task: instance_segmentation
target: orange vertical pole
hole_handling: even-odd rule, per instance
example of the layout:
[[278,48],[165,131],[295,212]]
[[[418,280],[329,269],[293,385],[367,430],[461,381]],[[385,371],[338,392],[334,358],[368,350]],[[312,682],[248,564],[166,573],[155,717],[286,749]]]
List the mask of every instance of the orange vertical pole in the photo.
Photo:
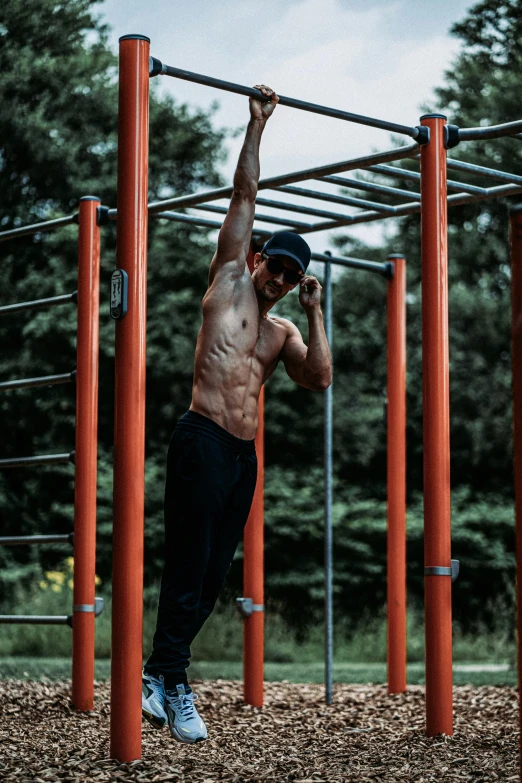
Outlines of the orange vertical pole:
[[[518,668],[519,691],[522,683],[522,652],[521,648],[522,622],[522,203],[512,208],[510,213],[511,231],[511,293],[512,315],[512,367],[514,443],[515,518],[516,536],[516,555],[517,569],[516,584],[517,606]],[[522,700],[519,695],[519,725],[522,726]],[[522,770],[522,740],[520,750],[520,765]]]
[[74,570],[72,648],[72,704],[77,710],[88,711],[94,708],[95,583],[97,458],[98,396],[99,295],[100,259],[100,230],[97,224],[97,210],[101,201],[96,197],[87,196],[80,199],[79,210],[78,303],[76,394],[75,481],[74,518]]
[[387,496],[388,501],[387,558],[387,651],[388,693],[400,693],[406,691],[406,462],[406,262],[404,256],[397,254],[388,255],[388,261],[394,264],[393,277],[388,281],[387,298],[387,340],[388,344],[387,363]]
[[120,37],[119,121],[117,224],[117,266],[128,274],[128,313],[116,323],[115,369],[114,498],[112,600],[111,728],[110,756],[123,763],[141,758],[141,689],[143,598],[144,479],[145,395],[148,184],[149,39],[139,35]]
[[[252,599],[253,611],[250,616],[244,618],[243,635],[244,644],[243,652],[244,700],[249,705],[263,707],[264,691],[264,388],[262,388],[258,404],[258,427],[256,435],[256,451],[258,462],[258,470],[256,487],[251,509],[244,533],[243,596]],[[250,271],[253,271],[253,251],[251,248],[247,260]]]
[[424,492],[425,626],[426,686],[426,729],[428,736],[453,733],[452,684],[451,534],[450,505],[449,385],[447,212],[446,155],[443,136],[446,118],[438,113],[421,117],[421,124],[430,128],[430,141],[421,147],[421,202],[422,300]]

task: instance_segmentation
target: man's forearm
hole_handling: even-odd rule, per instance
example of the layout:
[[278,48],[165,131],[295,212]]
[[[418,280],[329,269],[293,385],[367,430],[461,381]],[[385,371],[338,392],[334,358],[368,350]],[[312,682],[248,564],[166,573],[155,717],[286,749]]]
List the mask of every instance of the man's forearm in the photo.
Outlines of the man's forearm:
[[311,383],[320,389],[325,389],[332,383],[332,364],[330,351],[324,327],[322,312],[319,308],[308,314],[308,346],[306,360],[307,375]]
[[255,119],[251,118],[248,125],[245,138],[234,177],[234,194],[248,199],[254,201],[257,194],[258,183],[260,174],[260,164],[259,157],[260,141],[267,120]]

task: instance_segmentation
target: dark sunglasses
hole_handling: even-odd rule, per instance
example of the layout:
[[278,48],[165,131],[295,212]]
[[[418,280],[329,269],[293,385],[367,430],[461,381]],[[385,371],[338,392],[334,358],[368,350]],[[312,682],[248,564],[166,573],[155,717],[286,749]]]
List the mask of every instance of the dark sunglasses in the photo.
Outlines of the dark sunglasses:
[[289,284],[296,285],[303,276],[303,273],[289,268],[283,265],[283,263],[279,261],[277,257],[265,255],[262,256],[266,259],[268,271],[272,274],[279,275],[283,271],[284,280]]

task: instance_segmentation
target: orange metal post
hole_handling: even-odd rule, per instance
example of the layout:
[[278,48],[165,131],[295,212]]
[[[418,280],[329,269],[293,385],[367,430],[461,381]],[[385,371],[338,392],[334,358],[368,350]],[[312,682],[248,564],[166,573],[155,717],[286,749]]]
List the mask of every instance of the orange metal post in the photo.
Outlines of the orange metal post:
[[[263,706],[264,690],[264,612],[262,608],[264,604],[264,388],[262,388],[258,405],[258,427],[256,435],[256,450],[258,462],[258,471],[256,487],[250,514],[244,532],[243,596],[253,599],[254,610],[250,616],[244,618],[244,654],[243,661],[244,683],[244,703],[259,707]],[[253,251],[251,248],[247,260],[250,271],[253,271]]]
[[394,263],[394,276],[388,283],[387,298],[387,337],[388,343],[387,366],[387,487],[388,509],[387,551],[387,651],[388,693],[400,693],[406,691],[406,308],[405,304],[406,286],[406,263],[403,255],[393,254],[387,258]]
[[430,127],[430,142],[421,147],[421,190],[422,302],[424,491],[425,625],[426,687],[426,729],[428,736],[453,733],[452,686],[452,633],[451,576],[448,572],[451,567],[450,475],[449,414],[448,280],[447,275],[447,208],[446,155],[443,138],[446,118],[438,113],[421,117],[421,124]]
[[128,274],[128,312],[116,325],[115,374],[114,494],[111,695],[111,733],[110,756],[123,763],[141,758],[141,690],[143,597],[144,482],[146,314],[148,192],[149,38],[131,34],[120,39],[119,124],[117,221],[117,266]]
[[98,417],[98,366],[99,320],[100,234],[97,222],[97,210],[101,201],[96,197],[87,196],[80,200],[79,215],[78,302],[76,397],[75,491],[74,512],[74,566],[72,656],[72,703],[77,710],[91,711],[94,706],[95,581],[96,533],[97,435]]
[[[522,683],[522,653],[520,640],[522,633],[522,203],[511,209],[511,292],[512,314],[512,352],[514,452],[515,510],[517,576],[516,581],[517,601],[518,660],[518,674],[519,690]],[[519,725],[522,726],[522,700],[519,696]],[[522,743],[520,761],[522,770]]]

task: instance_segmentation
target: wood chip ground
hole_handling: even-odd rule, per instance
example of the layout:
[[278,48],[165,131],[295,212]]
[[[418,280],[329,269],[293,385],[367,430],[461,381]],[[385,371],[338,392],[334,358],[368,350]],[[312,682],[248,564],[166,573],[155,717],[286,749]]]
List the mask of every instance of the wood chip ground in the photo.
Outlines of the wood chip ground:
[[48,783],[54,781],[132,781],[138,783],[246,783],[252,781],[290,781],[294,783],[341,783],[375,781],[438,781],[518,781],[518,706],[516,690],[510,687],[458,687],[454,689],[455,734],[451,737],[426,738],[424,731],[424,687],[412,686],[407,694],[388,696],[383,685],[336,685],[334,705],[324,706],[322,685],[266,683],[266,706],[261,709],[243,705],[241,683],[220,680],[191,683],[200,697],[198,707],[209,728],[209,740],[192,746],[179,744],[171,738],[167,727],[159,732],[144,722],[142,759],[122,765],[109,757],[110,686],[106,681],[95,685],[95,711],[77,714],[70,705],[70,682],[37,682],[9,680],[0,684],[0,782],[5,783]]

